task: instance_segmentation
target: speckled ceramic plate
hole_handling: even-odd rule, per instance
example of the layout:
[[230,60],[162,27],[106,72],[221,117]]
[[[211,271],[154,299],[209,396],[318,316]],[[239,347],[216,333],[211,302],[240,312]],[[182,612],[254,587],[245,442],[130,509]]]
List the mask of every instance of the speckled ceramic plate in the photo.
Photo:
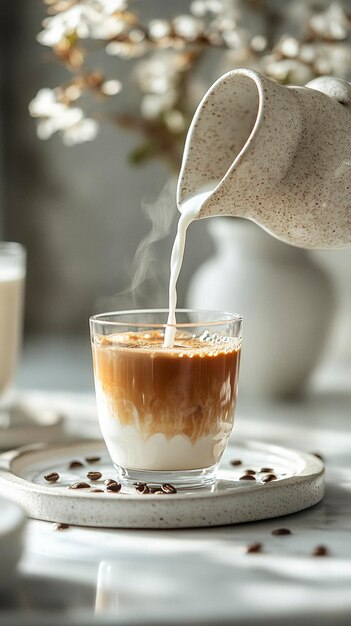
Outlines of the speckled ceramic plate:
[[[38,519],[85,526],[139,528],[170,528],[201,527],[239,523],[276,517],[296,512],[314,505],[322,499],[324,492],[323,463],[313,455],[297,451],[257,442],[242,441],[228,447],[221,464],[216,483],[210,487],[180,491],[176,494],[138,494],[133,486],[128,488],[124,486],[119,494],[107,492],[103,481],[116,476],[106,449],[102,441],[85,442],[51,446],[30,446],[0,455],[0,494],[8,496],[23,506],[29,516]],[[77,480],[91,483],[91,489],[74,490],[66,488]],[[56,483],[48,483],[43,477],[51,472],[57,472],[60,477]],[[88,471],[100,471],[102,478],[94,482],[86,478]],[[255,480],[239,480],[248,469],[255,471]],[[277,478],[269,482],[263,482],[269,472],[260,470],[270,468]],[[74,469],[68,469],[72,460],[80,461],[83,465]],[[95,456],[101,457],[98,461],[90,462],[85,459]],[[231,465],[232,459],[241,459],[241,465]],[[91,490],[104,489],[102,493]]]

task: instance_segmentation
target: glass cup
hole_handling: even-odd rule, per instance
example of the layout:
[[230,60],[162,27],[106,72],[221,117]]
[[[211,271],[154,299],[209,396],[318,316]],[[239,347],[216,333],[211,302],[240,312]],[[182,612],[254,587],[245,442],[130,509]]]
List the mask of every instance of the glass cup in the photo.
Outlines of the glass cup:
[[97,405],[100,427],[112,460],[121,480],[157,484],[169,483],[176,486],[199,486],[214,481],[216,471],[232,430],[237,391],[241,346],[242,319],[240,315],[213,311],[178,310],[174,346],[170,348],[163,347],[168,309],[123,311],[96,315],[90,318],[90,324]]
[[1,413],[5,414],[11,402],[11,389],[15,373],[22,336],[24,295],[26,268],[26,253],[24,247],[18,243],[0,242],[0,407]]

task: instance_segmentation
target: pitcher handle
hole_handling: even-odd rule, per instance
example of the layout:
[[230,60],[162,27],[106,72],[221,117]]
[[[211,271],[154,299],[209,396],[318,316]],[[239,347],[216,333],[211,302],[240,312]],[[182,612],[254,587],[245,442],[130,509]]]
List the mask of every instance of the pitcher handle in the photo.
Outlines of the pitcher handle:
[[306,87],[319,91],[325,94],[343,104],[351,104],[351,84],[344,80],[339,78],[334,77],[322,76],[324,77],[319,77],[307,83]]

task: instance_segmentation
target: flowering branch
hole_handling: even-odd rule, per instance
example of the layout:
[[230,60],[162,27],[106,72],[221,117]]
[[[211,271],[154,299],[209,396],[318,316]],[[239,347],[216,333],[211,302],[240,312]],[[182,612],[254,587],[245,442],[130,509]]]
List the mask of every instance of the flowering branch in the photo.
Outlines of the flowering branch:
[[[129,0],[43,0],[47,6],[48,17],[43,21],[43,29],[37,38],[40,43],[51,48],[57,60],[67,68],[73,77],[54,89],[41,89],[29,105],[30,114],[38,119],[37,134],[42,139],[47,139],[57,132],[61,134],[65,143],[71,145],[95,139],[101,119],[109,119],[123,128],[137,132],[144,140],[131,155],[132,163],[140,163],[149,158],[163,158],[174,170],[179,168],[184,139],[197,101],[208,85],[199,85],[201,67],[210,52],[216,50],[222,70],[242,66],[249,66],[282,83],[303,84],[314,77],[327,74],[348,77],[351,57],[351,20],[340,4],[334,3],[318,13],[307,0],[294,0],[294,11],[298,6],[300,17],[298,21],[287,11],[288,3],[282,3],[281,9],[272,9],[270,0],[192,0],[188,14],[145,22],[130,7]],[[102,72],[89,69],[88,62],[98,49],[103,49],[106,53],[134,63],[130,76],[138,92],[139,110],[135,111],[132,105],[127,113],[122,110],[111,115],[103,113],[103,105],[122,91],[122,81],[116,77],[106,77]]]

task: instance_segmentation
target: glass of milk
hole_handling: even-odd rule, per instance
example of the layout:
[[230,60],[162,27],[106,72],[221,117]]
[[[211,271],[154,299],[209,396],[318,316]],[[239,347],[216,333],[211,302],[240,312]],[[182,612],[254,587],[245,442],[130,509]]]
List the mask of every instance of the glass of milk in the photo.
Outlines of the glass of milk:
[[26,252],[23,246],[18,243],[8,242],[0,242],[0,412],[4,412],[9,407],[12,386],[14,378],[22,336],[24,292],[26,269]]

